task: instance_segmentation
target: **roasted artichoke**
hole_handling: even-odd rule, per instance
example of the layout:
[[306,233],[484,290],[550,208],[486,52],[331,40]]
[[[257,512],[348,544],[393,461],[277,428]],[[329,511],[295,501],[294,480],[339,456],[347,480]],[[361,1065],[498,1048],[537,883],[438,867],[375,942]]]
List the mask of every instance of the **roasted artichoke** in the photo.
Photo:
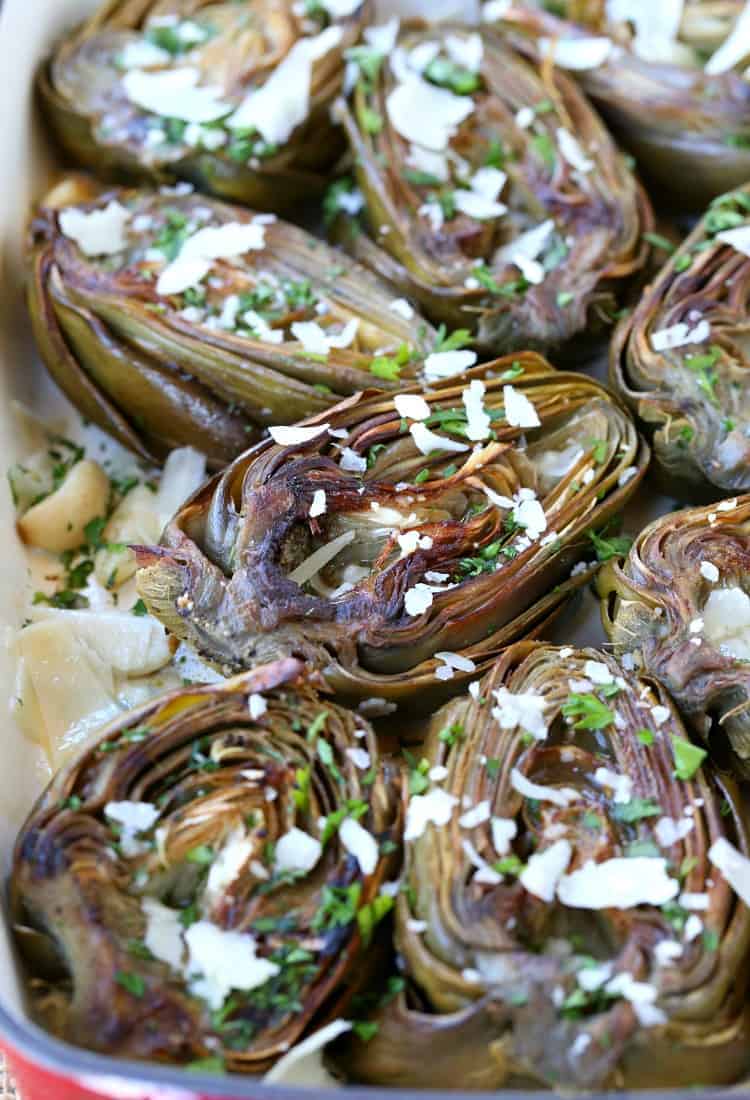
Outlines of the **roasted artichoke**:
[[[428,390],[353,398],[302,426],[271,428],[273,440],[251,449],[203,487],[166,527],[160,547],[137,548],[139,592],[150,611],[213,663],[234,670],[284,655],[302,656],[322,671],[334,692],[351,700],[407,701],[423,710],[473,677],[507,642],[533,633],[592,571],[577,565],[592,547],[587,534],[608,524],[633,493],[646,468],[648,453],[626,415],[601,385],[580,374],[557,372],[532,352],[469,371],[459,382],[449,379]],[[438,356],[427,360],[427,369],[438,369]]]
[[348,135],[372,241],[359,234],[348,239],[348,248],[421,304],[427,314],[450,325],[475,328],[479,342],[496,354],[522,349],[548,350],[582,332],[591,321],[610,319],[622,281],[643,267],[649,248],[642,235],[653,224],[649,202],[602,123],[570,77],[547,66],[533,65],[494,32],[479,34],[460,26],[407,25],[392,43],[381,39],[387,28],[356,54],[361,72],[350,107],[339,101],[335,109]]
[[30,236],[29,305],[38,346],[49,371],[79,411],[139,454],[160,459],[173,446],[188,443],[202,450],[215,465],[223,465],[260,436],[263,425],[292,422],[319,411],[371,383],[386,389],[398,387],[398,377],[415,378],[422,356],[421,346],[432,347],[435,335],[406,302],[372,274],[297,227],[193,194],[113,189],[100,194],[90,181],[72,176],[51,193],[34,218]]
[[626,148],[634,153],[639,166],[660,190],[684,208],[695,209],[726,190],[744,183],[750,176],[750,87],[745,74],[750,53],[750,19],[743,0],[652,0],[611,0],[606,4],[562,0],[553,9],[586,25],[576,25],[544,12],[527,10],[532,4],[519,2],[503,12],[499,26],[531,36],[539,59],[552,55],[557,64],[572,71]]
[[690,742],[664,689],[648,679],[625,675],[614,660],[593,649],[577,651],[525,643],[510,648],[471,693],[453,700],[434,716],[406,816],[404,886],[396,904],[396,942],[412,989],[378,1016],[378,1031],[368,1044],[349,1043],[337,1056],[352,1077],[369,1084],[468,1089],[549,1087],[557,1089],[687,1087],[736,1081],[749,1062],[748,953],[750,946],[750,836],[738,793],[731,781],[700,765],[705,753]]
[[10,893],[17,940],[32,980],[33,1014],[55,1033],[79,1045],[121,1056],[184,1063],[210,1059],[233,1071],[257,1072],[269,1066],[302,1036],[342,1013],[380,958],[376,927],[394,903],[380,888],[398,856],[400,835],[397,787],[384,776],[374,735],[363,720],[317,696],[294,660],[285,660],[219,686],[186,689],[155,701],[112,724],[52,781],[18,836]]
[[187,180],[202,190],[261,209],[280,210],[318,189],[345,145],[330,118],[329,107],[343,86],[344,52],[355,43],[368,9],[368,0],[326,0],[305,6],[285,0],[106,0],[96,13],[64,39],[39,74],[38,85],[42,109],[56,137],[75,162],[111,179]]
[[750,185],[713,200],[701,222],[668,261],[629,316],[620,321],[610,348],[611,381],[653,436],[655,460],[662,472],[662,480],[670,493],[694,502],[750,488],[750,385],[748,381],[747,304],[750,279]]
[[688,509],[657,519],[639,535],[625,561],[612,559],[603,569],[598,580],[605,629],[620,652],[632,653],[645,670],[667,686],[685,717],[717,755],[747,777],[750,773],[750,595],[750,499],[747,495],[703,508]]

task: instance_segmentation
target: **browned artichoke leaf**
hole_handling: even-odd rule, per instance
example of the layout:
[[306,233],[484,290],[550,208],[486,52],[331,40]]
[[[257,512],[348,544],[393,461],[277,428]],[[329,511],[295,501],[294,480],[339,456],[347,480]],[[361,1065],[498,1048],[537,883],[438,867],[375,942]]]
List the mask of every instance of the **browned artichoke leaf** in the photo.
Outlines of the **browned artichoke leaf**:
[[162,191],[113,189],[98,193],[90,180],[69,176],[45,200],[31,226],[29,300],[38,346],[49,371],[80,411],[136,451],[161,457],[173,446],[189,443],[202,449],[217,466],[238,455],[270,423],[286,423],[308,416],[370,384],[395,389],[400,378],[411,379],[436,335],[405,300],[394,299],[394,290],[357,263],[292,225],[212,200],[184,188]]
[[29,977],[34,1015],[59,1035],[79,1045],[122,1056],[185,1063],[213,1057],[235,1072],[262,1072],[307,1033],[340,1016],[383,955],[375,936],[392,903],[379,889],[394,871],[400,845],[397,785],[383,770],[374,734],[364,720],[318,696],[298,661],[286,660],[217,686],[189,688],[157,700],[113,722],[53,779],[19,835],[12,878],[13,911]]
[[341,19],[330,16],[324,5],[302,10],[289,0],[188,0],[116,0],[105,5],[63,39],[41,71],[38,82],[41,103],[55,136],[76,162],[111,178],[183,179],[208,192],[263,209],[286,208],[316,190],[340,154],[343,143],[329,117],[329,106],[341,89],[344,70],[343,52],[355,42],[369,3],[352,3]]
[[[536,9],[543,6],[517,3],[504,12],[500,25],[522,49],[524,37],[536,55],[545,56],[551,48],[559,65],[570,69],[625,147],[635,155],[640,170],[681,209],[695,209],[728,189],[744,183],[750,174],[750,130],[748,123],[750,89],[744,75],[748,57],[746,22],[742,20],[743,0],[695,0],[684,5],[629,3],[610,10],[616,13],[610,21],[605,4],[582,2],[557,4],[554,15]],[[591,47],[592,32],[611,39],[613,48],[603,55],[599,45]]]
[[140,594],[152,612],[211,661],[235,669],[285,654],[302,655],[323,672],[334,690],[351,699],[401,701],[423,708],[457,689],[511,640],[534,634],[592,571],[580,563],[590,548],[587,532],[599,529],[621,510],[645,471],[648,456],[629,419],[602,386],[580,374],[558,372],[530,352],[471,370],[465,376],[394,395],[369,394],[346,402],[301,426],[270,428],[273,439],[250,450],[195,495],[168,526],[160,547],[138,549]]
[[[396,907],[396,945],[404,963],[407,991],[377,1016],[378,1032],[366,1043],[341,1039],[333,1058],[352,1078],[371,1084],[470,1089],[549,1087],[561,1089],[678,1087],[736,1081],[747,1065],[748,1018],[745,961],[750,940],[748,828],[738,791],[728,779],[701,766],[702,750],[691,744],[668,696],[656,681],[626,673],[612,657],[596,651],[523,643],[509,648],[482,679],[435,714],[412,782],[405,822],[405,884]],[[724,879],[728,852],[742,872]]]
[[654,454],[666,491],[687,499],[712,499],[750,486],[750,387],[747,381],[747,303],[750,239],[750,188],[745,187],[715,199],[696,228],[665,264],[630,316],[621,321],[610,349],[611,380],[654,436]]
[[381,55],[373,78],[373,50],[357,53],[362,72],[350,105],[336,105],[354,155],[355,172],[365,200],[366,219],[373,241],[356,234],[347,246],[420,302],[429,317],[476,330],[480,342],[498,355],[518,348],[546,350],[562,344],[614,311],[618,286],[643,266],[648,250],[641,233],[651,227],[651,208],[628,165],[589,103],[566,74],[529,61],[498,34],[487,29],[480,37],[463,27],[405,25],[387,59]]
[[750,574],[750,497],[744,496],[703,508],[689,509],[657,519],[638,536],[626,560],[608,562],[598,579],[604,625],[618,652],[631,654],[645,670],[667,686],[686,720],[704,738],[714,755],[744,776],[750,767],[750,726],[748,722],[748,699],[750,695],[750,599],[748,581]]

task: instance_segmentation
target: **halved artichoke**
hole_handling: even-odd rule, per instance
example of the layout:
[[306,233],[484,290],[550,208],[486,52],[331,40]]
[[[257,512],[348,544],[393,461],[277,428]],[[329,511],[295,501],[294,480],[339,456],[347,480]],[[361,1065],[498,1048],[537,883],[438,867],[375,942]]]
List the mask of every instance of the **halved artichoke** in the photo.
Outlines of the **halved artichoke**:
[[[460,381],[450,379],[420,393],[416,389],[393,396],[371,393],[344,403],[303,425],[270,429],[274,440],[255,446],[207,484],[167,524],[160,547],[137,548],[139,592],[151,612],[213,662],[233,670],[288,654],[302,656],[322,672],[333,691],[349,699],[403,701],[423,710],[470,679],[509,641],[535,633],[592,571],[578,564],[592,547],[586,533],[603,528],[623,507],[644,474],[649,455],[628,417],[602,386],[581,374],[557,372],[532,352],[469,371]],[[440,355],[426,364],[436,369]]]
[[476,330],[480,343],[496,354],[522,349],[548,350],[584,331],[592,320],[607,321],[616,308],[616,290],[644,265],[649,250],[642,233],[653,225],[649,201],[601,121],[571,78],[547,65],[534,65],[495,32],[476,33],[458,25],[407,24],[393,42],[370,38],[379,46],[360,47],[356,55],[361,72],[350,107],[340,101],[334,110],[346,129],[373,242],[359,234],[348,240],[348,248],[421,304],[429,317]]
[[370,384],[397,388],[399,375],[414,379],[424,346],[433,346],[434,332],[376,276],[297,227],[192,193],[114,189],[103,192],[82,177],[69,177],[46,198],[31,225],[29,303],[36,338],[43,359],[56,381],[81,412],[140,455],[161,458],[174,446],[187,443],[201,449],[216,466],[227,462],[260,436],[263,425],[299,420]]
[[329,107],[343,85],[345,49],[353,45],[368,11],[368,0],[346,0],[297,5],[289,0],[107,0],[88,20],[64,38],[39,74],[38,85],[42,108],[58,140],[75,162],[111,179],[188,180],[201,190],[263,209],[280,210],[318,189],[344,147],[342,139],[330,120]]
[[670,258],[629,316],[620,321],[610,347],[611,381],[653,436],[655,460],[668,492],[694,502],[750,488],[750,385],[748,381],[747,312],[750,282],[750,185],[713,200],[700,223]]
[[376,1017],[379,1030],[367,1044],[348,1042],[337,1056],[350,1076],[367,1084],[491,1090],[499,1087],[573,1089],[689,1087],[736,1081],[748,1064],[750,1021],[747,996],[750,937],[750,834],[738,791],[728,779],[701,765],[702,751],[690,743],[665,690],[653,681],[625,674],[612,658],[592,649],[578,651],[524,643],[510,648],[471,693],[449,702],[432,720],[419,773],[424,781],[406,809],[404,885],[396,905],[396,940],[408,981],[407,993]]
[[605,629],[619,652],[632,652],[647,672],[665,683],[685,717],[721,760],[728,760],[742,775],[750,775],[750,515],[750,497],[744,496],[703,508],[688,509],[657,519],[639,535],[625,561],[612,560],[604,567],[598,580]]
[[[563,1],[554,5],[555,15],[526,8],[547,6],[518,3],[502,13],[502,26],[530,35],[541,47],[539,57],[551,53],[558,64],[571,70],[646,175],[683,208],[696,209],[718,194],[744,183],[750,176],[750,86],[745,76],[750,53],[750,19],[741,0],[654,0],[616,0],[609,4]],[[560,13],[585,25],[578,25],[556,17]]]
[[122,1056],[185,1063],[209,1059],[233,1071],[258,1072],[268,1067],[301,1037],[342,1012],[382,955],[372,935],[394,901],[379,890],[398,856],[400,837],[396,785],[384,775],[374,735],[365,721],[317,696],[297,661],[288,659],[219,686],[186,689],[152,702],[110,725],[52,780],[18,837],[11,883],[12,908],[18,942],[30,977],[34,1015],[55,1033],[79,1045]]

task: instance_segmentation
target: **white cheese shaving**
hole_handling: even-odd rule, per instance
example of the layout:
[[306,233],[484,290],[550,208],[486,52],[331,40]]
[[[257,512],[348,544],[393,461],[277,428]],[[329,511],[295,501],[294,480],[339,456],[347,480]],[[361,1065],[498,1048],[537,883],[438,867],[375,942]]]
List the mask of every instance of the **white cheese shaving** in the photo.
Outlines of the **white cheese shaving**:
[[456,351],[436,352],[432,353],[426,357],[424,365],[424,375],[427,381],[437,381],[444,378],[452,377],[463,372],[476,364],[478,356],[475,352],[468,350],[454,350]]
[[555,223],[553,219],[549,219],[544,222],[520,234],[507,244],[498,249],[495,255],[495,261],[503,262],[517,266],[527,280],[534,285],[538,285],[543,281],[545,274],[544,267],[538,262],[537,257],[542,253],[555,229]]
[[546,56],[551,56],[555,64],[572,71],[584,71],[597,68],[606,62],[612,51],[613,43],[609,38],[601,36],[548,39],[543,37],[539,40],[540,51]]
[[533,404],[523,393],[517,390],[511,385],[503,385],[503,399],[506,419],[510,425],[515,427],[530,428],[539,427],[541,422]]
[[519,727],[530,734],[537,740],[543,740],[547,737],[548,725],[545,717],[546,705],[544,697],[533,692],[521,693],[513,693],[503,686],[493,692],[498,705],[492,708],[492,715],[497,721],[501,728],[508,729]]
[[715,235],[715,239],[727,244],[744,255],[750,256],[750,225],[745,225],[734,228],[721,231]]
[[435,652],[435,658],[443,662],[443,666],[436,669],[435,674],[436,678],[440,680],[449,680],[453,678],[454,670],[459,671],[470,672],[475,671],[476,665],[471,659],[467,658],[460,654],[448,651]]
[[394,397],[394,405],[396,410],[400,417],[418,421],[422,421],[428,418],[431,414],[431,410],[429,404],[421,395],[413,394],[399,394]]
[[130,212],[118,202],[110,201],[105,208],[86,212],[73,207],[62,210],[58,215],[59,226],[64,235],[75,242],[84,254],[88,257],[117,254],[127,247],[126,227],[131,217]]
[[261,250],[265,247],[264,224],[254,221],[249,223],[229,222],[217,227],[203,227],[184,242],[177,257],[162,272],[157,282],[157,294],[164,296],[180,293],[199,282],[210,270],[215,260],[235,258],[248,252]]
[[615,803],[626,803],[630,801],[631,797],[633,784],[631,778],[625,775],[620,774],[604,767],[598,767],[594,774],[595,781],[600,785],[609,788],[614,792],[613,799]]
[[390,121],[396,131],[408,141],[434,151],[445,150],[458,127],[474,110],[474,100],[469,96],[460,96],[413,76],[405,82],[397,84],[387,97],[386,107]]
[[594,683],[604,685],[614,683],[614,676],[608,666],[603,662],[587,660],[584,666],[584,675]]
[[584,174],[589,173],[594,167],[594,161],[586,156],[577,139],[567,130],[561,127],[556,130],[557,145],[564,160],[574,169]]
[[667,967],[684,953],[684,948],[682,944],[677,941],[665,939],[656,944],[653,952],[655,962],[658,967]]
[[185,122],[204,123],[215,121],[227,115],[232,110],[231,105],[221,99],[221,88],[214,86],[200,86],[201,72],[196,68],[165,69],[154,73],[138,69],[130,70],[122,79],[123,90],[130,101],[145,110],[161,117],[174,118]]
[[120,825],[121,830],[119,839],[122,852],[126,858],[132,858],[143,853],[148,848],[142,842],[137,839],[140,834],[151,829],[159,817],[160,812],[157,807],[150,803],[123,800],[108,802],[104,808],[104,813],[107,818]]
[[668,707],[661,705],[655,705],[650,708],[653,719],[655,724],[660,727],[662,725],[671,717],[671,712]]
[[345,750],[345,754],[352,762],[358,770],[365,771],[369,770],[371,763],[370,753],[366,750],[360,747],[350,747]]
[[310,506],[309,515],[311,518],[315,518],[326,513],[327,507],[326,492],[322,489],[316,489],[313,495],[313,499]]
[[557,891],[559,900],[570,907],[594,910],[608,908],[626,909],[643,904],[659,906],[673,899],[679,893],[679,883],[667,875],[667,860],[662,858],[644,857],[616,857],[599,863],[589,860],[581,867],[561,879]]
[[298,39],[262,86],[252,89],[228,120],[227,125],[232,129],[256,129],[265,142],[282,146],[302,122],[309,116],[310,95],[314,62],[327,54],[341,42],[343,32],[341,27],[329,26],[318,35]]
[[744,590],[736,586],[731,587],[715,589],[711,591],[703,609],[704,634],[707,640],[724,654],[739,660],[750,660],[750,598]]
[[352,448],[344,447],[341,452],[339,463],[340,468],[345,472],[362,473],[366,471],[367,467],[367,461],[365,457],[358,454]]
[[404,836],[406,842],[412,841],[422,836],[428,824],[432,824],[438,827],[445,826],[449,822],[458,803],[458,799],[436,786],[426,794],[413,796],[410,800],[407,809]]
[[344,349],[351,345],[357,333],[359,322],[359,318],[351,318],[339,334],[332,334],[323,329],[317,322],[309,321],[293,322],[291,326],[291,334],[304,345],[305,352],[327,356],[332,349]]
[[451,33],[446,34],[444,40],[445,49],[451,59],[457,65],[475,73],[480,70],[483,54],[483,45],[481,37],[477,32],[466,35],[459,35]]
[[493,817],[491,821],[491,832],[493,845],[498,856],[503,857],[510,851],[511,841],[517,836],[517,825],[514,819]]
[[569,865],[572,854],[572,847],[566,839],[560,839],[548,848],[531,855],[526,866],[519,877],[521,883],[528,892],[547,902],[553,902],[558,883]]
[[145,897],[141,901],[141,907],[146,919],[146,927],[143,939],[144,944],[154,957],[176,970],[180,969],[184,952],[183,927],[180,921],[181,913],[165,906],[153,898]]
[[231,832],[211,863],[204,893],[204,905],[210,908],[219,902],[254,852],[254,842],[247,834],[245,829],[240,825]]
[[658,842],[661,847],[670,847],[686,837],[694,828],[694,820],[687,818],[673,819],[665,816],[658,819],[654,827],[654,833]]
[[574,801],[578,800],[580,796],[573,788],[557,787],[551,787],[535,783],[528,778],[515,767],[511,772],[511,786],[524,797],[550,803],[564,808]]
[[524,528],[528,537],[532,540],[537,539],[547,528],[547,522],[543,507],[536,498],[533,490],[523,488],[516,495],[513,512],[513,518],[515,522]]
[[720,576],[719,571],[716,565],[708,561],[705,560],[700,563],[700,573],[702,577],[712,583],[718,582]]
[[206,1001],[210,1008],[215,1011],[221,1008],[228,994],[234,989],[247,992],[262,985],[280,972],[280,967],[269,960],[256,955],[257,943],[251,935],[223,929],[205,920],[201,920],[191,925],[183,935],[190,954],[185,971],[192,993]]
[[710,337],[710,323],[706,320],[701,320],[691,329],[686,322],[680,322],[661,330],[650,333],[650,341],[652,349],[658,352],[704,342]]
[[467,437],[473,441],[479,441],[487,439],[490,434],[491,419],[484,406],[483,400],[486,390],[484,383],[478,379],[473,379],[468,387],[462,391],[462,399],[467,415]]
[[372,834],[353,818],[347,817],[340,825],[338,833],[341,843],[346,850],[355,857],[363,875],[373,875],[378,863],[378,845]]
[[328,430],[329,423],[306,427],[297,425],[285,426],[273,426],[268,429],[271,437],[276,443],[282,446],[291,446],[304,444],[309,442]]
[[644,1027],[658,1026],[667,1022],[667,1015],[655,1005],[658,995],[657,989],[651,984],[636,981],[630,973],[621,973],[616,975],[606,984],[605,989],[607,993],[621,996],[632,1005],[639,1023]]
[[488,821],[491,815],[489,800],[483,800],[473,807],[465,811],[459,818],[458,823],[463,828],[472,829]]
[[727,72],[745,60],[750,52],[750,4],[746,3],[738,16],[730,33],[705,65],[705,72],[709,75],[717,75]]
[[437,434],[420,422],[411,423],[409,431],[417,448],[424,456],[434,452],[462,453],[470,449],[468,445]]
[[407,614],[415,617],[423,614],[432,606],[433,600],[433,592],[429,586],[420,582],[406,591],[404,599],[404,608]]
[[405,320],[411,320],[414,316],[415,311],[411,304],[404,298],[396,298],[390,302],[388,307],[391,311]]
[[274,866],[276,871],[301,871],[308,872],[314,868],[320,857],[322,850],[321,841],[295,826],[293,826],[289,831],[281,836],[276,844],[274,852]]
[[750,905],[750,860],[725,838],[721,837],[713,843],[708,853],[709,860],[719,871],[738,896],[746,905]]

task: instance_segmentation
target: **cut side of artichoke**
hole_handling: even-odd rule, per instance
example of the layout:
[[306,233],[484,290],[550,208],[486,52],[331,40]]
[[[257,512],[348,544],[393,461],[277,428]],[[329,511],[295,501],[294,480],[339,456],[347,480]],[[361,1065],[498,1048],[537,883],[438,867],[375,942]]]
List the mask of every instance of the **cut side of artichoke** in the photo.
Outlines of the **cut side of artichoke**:
[[434,715],[423,750],[422,783],[407,803],[404,884],[396,904],[396,941],[407,981],[406,992],[375,1016],[378,1032],[365,1044],[345,1035],[333,1049],[334,1060],[352,1079],[380,1086],[472,1089],[525,1088],[585,1089],[676,1088],[736,1081],[747,1067],[748,1024],[746,955],[750,938],[750,834],[736,786],[704,763],[705,752],[691,743],[665,690],[651,679],[626,673],[612,657],[596,651],[523,643],[510,647],[484,677]]
[[557,372],[532,353],[501,360],[425,389],[351,399],[304,425],[271,427],[272,440],[250,450],[197,493],[166,528],[160,547],[138,547],[138,590],[150,611],[209,660],[228,671],[285,655],[304,655],[342,697],[408,702],[423,709],[458,688],[512,639],[533,634],[592,573],[584,564],[591,531],[598,531],[620,512],[644,474],[649,456],[628,418],[603,387],[582,375]]
[[620,322],[610,348],[610,374],[613,383],[653,437],[655,463],[666,491],[693,503],[750,488],[750,385],[746,377],[750,351],[746,321],[750,275],[750,186],[715,198],[697,226],[665,264],[630,315]]
[[437,337],[412,308],[376,276],[298,227],[178,188],[179,193],[114,189],[103,192],[81,177],[70,177],[46,197],[33,223],[30,242],[29,302],[38,348],[49,371],[80,412],[140,455],[161,458],[173,447],[187,444],[197,447],[218,467],[241,452],[269,424],[294,422],[372,384],[388,390],[417,375],[419,365]]
[[530,61],[501,35],[488,29],[479,34],[459,25],[406,25],[394,39],[351,52],[361,71],[350,102],[335,106],[348,137],[371,240],[360,233],[350,237],[340,223],[338,234],[355,254],[415,298],[430,318],[475,329],[480,343],[496,354],[531,348],[544,351],[565,343],[590,325],[604,322],[616,309],[617,289],[644,265],[649,250],[641,235],[653,222],[649,202],[598,116],[572,80],[556,69]]
[[657,519],[638,536],[626,559],[607,562],[598,579],[604,626],[619,653],[630,652],[646,672],[664,682],[686,719],[724,766],[728,764],[742,776],[750,775],[750,722],[747,715],[750,691],[750,496],[741,496],[704,508],[688,509]]
[[634,154],[640,169],[660,190],[683,209],[695,209],[725,191],[744,183],[750,175],[750,87],[747,76],[750,59],[750,20],[744,0],[661,0],[657,3],[644,3],[640,0],[611,0],[607,3],[563,2],[550,15],[543,4],[513,3],[501,12],[498,25],[521,46],[525,38],[539,59],[553,58],[557,64],[571,71],[626,148]]
[[381,931],[394,899],[380,888],[395,868],[400,846],[396,777],[386,777],[373,732],[364,720],[318,697],[298,661],[289,660],[257,669],[222,686],[182,689],[119,717],[56,775],[19,835],[12,878],[13,914],[31,983],[33,1014],[57,1035],[88,1048],[125,1057],[257,1073],[269,1068],[300,1039],[345,1016],[351,999],[382,963]]
[[321,187],[323,180],[341,153],[342,141],[329,117],[329,106],[342,88],[345,50],[355,43],[369,4],[365,0],[336,5],[340,15],[331,14],[334,5],[299,5],[281,0],[175,0],[166,6],[159,0],[115,0],[104,5],[62,41],[39,74],[38,88],[44,113],[55,136],[75,162],[110,178],[146,178],[153,182],[187,180],[203,191],[267,210],[292,205]]

